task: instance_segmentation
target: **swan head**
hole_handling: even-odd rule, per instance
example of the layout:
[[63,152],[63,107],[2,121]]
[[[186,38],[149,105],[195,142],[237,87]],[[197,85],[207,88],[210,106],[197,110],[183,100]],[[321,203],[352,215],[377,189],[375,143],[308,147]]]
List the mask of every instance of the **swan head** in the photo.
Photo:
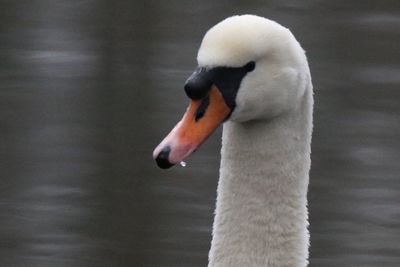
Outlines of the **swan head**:
[[192,100],[183,118],[153,152],[153,156],[160,168],[168,168],[181,161],[188,156],[223,122],[229,120],[240,122],[255,120],[269,119],[277,116],[294,108],[305,91],[307,82],[310,78],[307,62],[304,51],[288,29],[273,21],[253,15],[242,15],[227,18],[210,29],[204,36],[197,55],[198,67],[187,80],[184,87],[186,94]]

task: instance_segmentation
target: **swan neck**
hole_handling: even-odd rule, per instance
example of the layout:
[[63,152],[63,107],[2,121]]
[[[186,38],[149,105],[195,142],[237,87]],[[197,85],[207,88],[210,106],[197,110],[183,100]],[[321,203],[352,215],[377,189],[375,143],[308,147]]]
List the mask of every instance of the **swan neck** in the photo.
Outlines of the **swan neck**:
[[312,123],[312,96],[310,91],[304,96],[304,100],[297,109],[268,121],[254,121],[245,123],[229,122],[224,124],[221,157],[220,179],[218,184],[216,212],[213,229],[213,236],[209,259],[209,267],[246,266],[250,267],[267,266],[276,267],[291,266],[302,267],[307,266],[309,238],[308,230],[307,191],[309,179],[311,131]]

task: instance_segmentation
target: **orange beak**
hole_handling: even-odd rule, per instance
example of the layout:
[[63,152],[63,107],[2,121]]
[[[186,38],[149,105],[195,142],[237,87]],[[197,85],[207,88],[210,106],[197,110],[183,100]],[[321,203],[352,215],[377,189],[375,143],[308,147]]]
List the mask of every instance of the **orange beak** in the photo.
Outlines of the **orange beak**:
[[197,149],[211,134],[229,115],[231,111],[227,105],[221,93],[214,84],[205,98],[198,100],[191,100],[188,108],[182,119],[156,148],[153,153],[153,157],[156,161],[159,167],[165,169],[170,167],[182,161]]

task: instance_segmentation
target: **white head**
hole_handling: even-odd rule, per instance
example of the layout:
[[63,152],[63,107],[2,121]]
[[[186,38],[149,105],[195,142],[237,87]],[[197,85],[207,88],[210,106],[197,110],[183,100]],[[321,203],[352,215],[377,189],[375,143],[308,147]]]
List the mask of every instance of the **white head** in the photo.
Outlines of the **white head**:
[[197,58],[199,66],[210,68],[223,66],[230,67],[240,67],[251,61],[255,61],[255,69],[247,74],[241,82],[236,98],[236,107],[230,119],[240,121],[266,118],[276,116],[284,111],[295,107],[296,102],[304,92],[306,80],[309,79],[309,70],[304,51],[290,31],[274,21],[254,15],[241,15],[227,18],[210,29],[204,37],[199,50]]
[[267,119],[278,115],[295,107],[304,93],[310,77],[307,61],[303,50],[289,30],[275,22],[264,18],[252,15],[230,17],[211,28],[204,37],[199,50],[197,58],[199,67],[185,83],[185,91],[192,100],[188,110],[181,121],[155,150],[153,155],[160,167],[166,168],[172,166],[192,153],[212,132],[218,125],[228,119],[240,122],[258,119]]

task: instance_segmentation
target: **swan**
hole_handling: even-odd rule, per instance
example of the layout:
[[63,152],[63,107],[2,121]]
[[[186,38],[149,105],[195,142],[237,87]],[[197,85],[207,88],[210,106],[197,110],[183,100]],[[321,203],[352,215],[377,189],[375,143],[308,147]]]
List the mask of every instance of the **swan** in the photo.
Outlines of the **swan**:
[[276,22],[253,14],[228,17],[207,31],[202,41],[197,55],[198,67],[186,81],[184,89],[191,101],[182,119],[155,149],[152,155],[160,168],[168,168],[180,162],[196,150],[219,125],[223,123],[220,175],[217,191],[217,199],[208,267],[302,267],[308,265],[308,253],[309,243],[307,197],[310,163],[313,103],[313,91],[311,77],[305,52],[290,31]]

